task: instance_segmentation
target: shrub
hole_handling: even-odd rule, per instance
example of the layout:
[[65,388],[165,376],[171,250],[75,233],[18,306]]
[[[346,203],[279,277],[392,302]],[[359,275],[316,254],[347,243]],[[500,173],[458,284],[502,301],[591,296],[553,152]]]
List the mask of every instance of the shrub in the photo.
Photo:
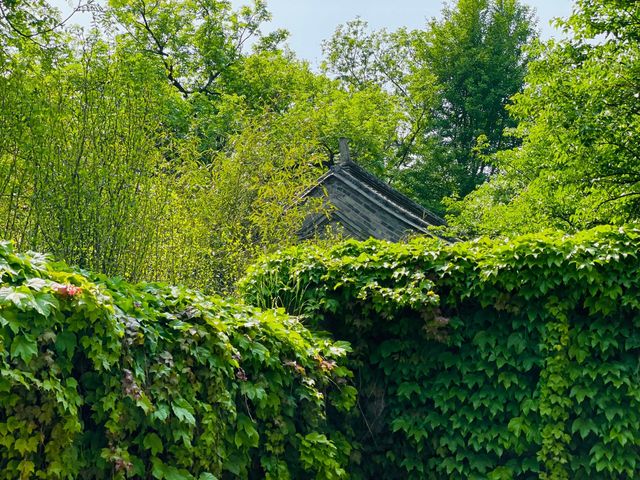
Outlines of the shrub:
[[0,243],[0,463],[1,478],[153,478],[171,480],[229,478],[342,478],[349,444],[326,428],[325,411],[348,408],[354,401],[354,388],[347,385],[350,372],[341,364],[348,345],[313,335],[294,317],[229,302],[186,289],[158,284],[131,285],[118,279],[91,276],[37,254],[17,254],[9,243]]
[[500,479],[637,478],[640,474],[640,256],[640,229],[630,226],[623,228],[604,227],[571,236],[551,232],[520,237],[510,241],[479,241],[447,245],[434,240],[417,239],[405,244],[348,241],[330,248],[302,246],[289,249],[256,265],[240,286],[247,301],[261,306],[283,306],[291,312],[305,315],[309,327],[329,330],[336,338],[353,343],[349,366],[353,367],[358,389],[358,410],[332,418],[334,427],[346,435],[353,447],[348,471],[353,478],[451,478]]

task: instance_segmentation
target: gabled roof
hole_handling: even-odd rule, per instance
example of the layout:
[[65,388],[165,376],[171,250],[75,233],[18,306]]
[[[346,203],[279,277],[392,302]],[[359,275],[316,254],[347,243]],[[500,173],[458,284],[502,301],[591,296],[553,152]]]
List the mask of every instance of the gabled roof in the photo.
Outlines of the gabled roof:
[[428,225],[445,225],[445,220],[431,212],[395,189],[352,161],[348,161],[343,164],[337,165],[337,169],[363,182],[379,195],[393,201],[397,206],[418,217],[428,222]]
[[[300,233],[301,238],[308,238],[329,224],[338,223],[352,236],[359,239],[365,239],[371,237],[397,240],[411,233],[433,234],[427,229],[431,226],[444,225],[444,220],[415,202],[365,170],[348,158],[331,167],[303,197],[322,197],[326,194],[334,209],[328,216],[319,214],[310,216],[305,222]],[[350,198],[345,202],[345,196]]]

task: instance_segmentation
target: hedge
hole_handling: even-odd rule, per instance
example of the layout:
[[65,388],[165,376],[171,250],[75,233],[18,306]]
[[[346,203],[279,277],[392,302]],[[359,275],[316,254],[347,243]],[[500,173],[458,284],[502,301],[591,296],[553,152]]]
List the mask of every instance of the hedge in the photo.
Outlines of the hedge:
[[329,248],[299,245],[258,263],[240,286],[247,301],[263,307],[283,306],[291,313],[304,315],[310,328],[328,330],[338,339],[351,342],[353,350],[349,357],[358,390],[358,408],[350,413],[330,416],[334,430],[343,433],[352,445],[348,470],[352,478],[587,479],[640,478],[640,230],[632,225],[624,228],[604,227],[571,236],[553,233],[524,236],[508,241],[479,241],[449,245],[434,240],[416,239],[404,244],[348,241]]
[[328,430],[325,413],[351,407],[355,398],[349,371],[342,365],[347,346],[310,333],[297,319],[272,310],[265,312],[180,288],[156,284],[130,285],[120,280],[91,276],[37,254],[17,254],[6,241],[0,248],[0,478],[89,479],[153,478],[171,480],[231,478],[342,478],[349,448],[337,432]]

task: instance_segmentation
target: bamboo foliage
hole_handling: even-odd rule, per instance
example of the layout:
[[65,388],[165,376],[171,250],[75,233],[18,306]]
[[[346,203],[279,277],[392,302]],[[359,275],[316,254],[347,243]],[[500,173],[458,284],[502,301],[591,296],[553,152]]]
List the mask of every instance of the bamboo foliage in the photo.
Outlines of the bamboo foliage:
[[36,76],[32,71],[19,78],[3,79],[3,123],[14,127],[2,136],[0,168],[2,173],[2,216],[6,235],[31,248],[45,248],[83,268],[93,268],[108,273],[124,273],[134,277],[154,237],[149,220],[161,216],[168,199],[165,176],[162,172],[164,159],[158,143],[161,104],[152,84],[136,81],[136,74],[123,58],[109,52],[106,46],[97,40],[84,51],[81,60]]

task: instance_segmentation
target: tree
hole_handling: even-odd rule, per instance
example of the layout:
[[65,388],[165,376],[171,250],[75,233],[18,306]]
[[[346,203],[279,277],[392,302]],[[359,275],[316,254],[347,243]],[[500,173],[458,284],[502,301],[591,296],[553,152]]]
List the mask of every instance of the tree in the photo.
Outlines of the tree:
[[[358,18],[338,27],[332,38],[323,43],[323,48],[326,58],[323,69],[333,75],[348,89],[355,91],[371,90],[374,86],[389,93],[396,109],[401,113],[397,118],[393,138],[384,152],[380,152],[385,158],[378,159],[378,163],[383,166],[383,171],[375,173],[397,184],[400,188],[407,186],[397,179],[408,166],[415,170],[423,157],[424,143],[432,116],[431,112],[436,104],[436,84],[435,77],[425,70],[416,53],[417,39],[421,33],[402,29],[392,33],[385,30],[370,32],[366,22]],[[430,203],[431,197],[422,197],[423,203]]]
[[358,19],[338,28],[332,39],[324,43],[326,61],[325,68],[344,84],[356,90],[376,85],[393,94],[404,115],[398,124],[392,151],[388,152],[385,175],[393,184],[433,210],[443,212],[443,198],[453,195],[464,196],[489,177],[493,170],[487,155],[510,147],[514,143],[503,133],[516,124],[507,115],[506,107],[510,97],[522,88],[528,57],[525,48],[534,35],[531,11],[516,0],[460,0],[452,7],[445,7],[442,20],[432,20],[424,31],[368,32],[366,23]]
[[[127,44],[162,69],[169,84],[187,100],[183,105],[181,113],[183,117],[175,126],[180,128],[175,135],[198,134],[202,141],[202,159],[211,158],[204,153],[209,149],[219,151],[223,149],[230,136],[239,132],[234,130],[235,122],[228,122],[227,111],[223,110],[230,98],[237,94],[235,87],[242,83],[242,79],[234,76],[240,71],[236,67],[247,55],[247,45],[252,42],[254,50],[259,52],[274,51],[287,34],[283,29],[264,36],[260,30],[261,25],[271,18],[263,0],[254,0],[253,5],[234,10],[229,0],[112,0],[104,16],[107,25],[117,31],[124,31],[118,42]],[[197,117],[197,128],[189,130],[189,126]]]
[[185,97],[198,93],[214,96],[220,95],[224,89],[223,74],[242,57],[247,41],[253,37],[257,37],[264,48],[275,45],[287,35],[284,31],[277,31],[265,37],[260,35],[260,25],[271,18],[263,0],[255,0],[253,7],[245,6],[235,13],[228,0],[164,0],[153,2],[142,0],[112,0],[110,14],[127,32],[143,52],[149,54],[162,64],[169,82]]
[[[69,19],[60,19],[55,10],[44,0],[27,1],[23,0],[0,0],[0,51],[4,50],[9,46],[19,46],[26,41],[47,43],[55,38],[56,29],[62,26]],[[80,7],[80,3],[72,14]]]
[[[161,123],[167,104],[163,84],[126,52],[114,52],[109,44],[95,37],[84,44],[81,52],[72,47],[58,55],[56,69],[30,68],[2,78],[0,122],[5,126],[0,141],[0,212],[4,233],[24,247],[45,249],[77,265],[111,274],[120,274],[135,278],[145,261],[146,253],[154,239],[154,219],[161,216],[167,201],[164,149],[161,145],[165,130]],[[78,55],[78,61],[67,58],[72,51]]]
[[574,38],[559,42],[551,42],[540,48],[541,59],[531,64],[525,91],[515,97],[512,112],[521,123],[516,133],[523,145],[503,153],[496,158],[501,173],[452,209],[451,221],[461,233],[468,235],[527,232],[550,226],[570,231],[605,223],[623,223],[637,220],[640,209],[640,149],[640,101],[638,97],[640,72],[640,48],[637,41],[640,31],[640,7],[637,2],[580,0],[574,14],[564,25]]
[[442,20],[432,20],[420,40],[417,55],[422,61],[426,72],[435,76],[439,91],[438,103],[434,111],[434,121],[430,134],[436,137],[448,165],[456,179],[456,194],[463,197],[488,178],[494,168],[487,160],[487,155],[513,146],[513,141],[504,135],[506,130],[516,125],[509,117],[506,108],[510,98],[521,90],[529,58],[525,49],[533,37],[533,23],[530,9],[516,0],[459,0],[454,7],[444,8]]

